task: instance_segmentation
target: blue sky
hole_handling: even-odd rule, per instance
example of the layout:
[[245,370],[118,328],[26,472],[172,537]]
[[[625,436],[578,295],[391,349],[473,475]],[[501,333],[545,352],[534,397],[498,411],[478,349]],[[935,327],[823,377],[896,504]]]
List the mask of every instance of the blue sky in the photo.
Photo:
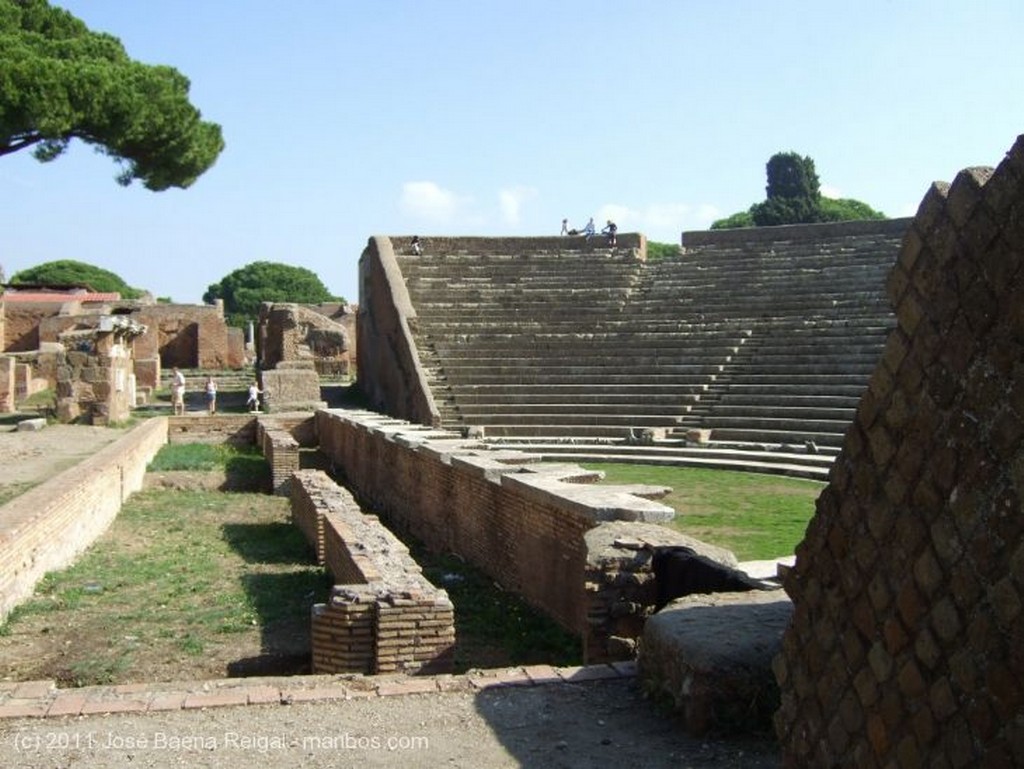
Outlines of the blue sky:
[[253,260],[277,261],[313,269],[332,292],[358,299],[357,262],[368,238],[374,234],[557,235],[562,216],[578,227],[591,215],[667,243],[764,198],[766,161],[779,150],[812,156],[826,194],[860,199],[892,216],[912,215],[932,180],[950,180],[965,166],[996,165],[1024,129],[1023,3],[1019,0],[855,2],[720,0],[555,1],[353,0],[58,0],[91,28],[115,35],[135,60],[174,66],[192,81],[191,99],[207,119],[222,124],[227,146],[216,165],[188,189],[156,193],[115,184],[115,163],[80,143],[52,164],[41,164],[25,153],[0,158],[3,264],[6,274],[54,259],[79,259],[116,272],[130,284],[182,302],[199,302],[206,287]]

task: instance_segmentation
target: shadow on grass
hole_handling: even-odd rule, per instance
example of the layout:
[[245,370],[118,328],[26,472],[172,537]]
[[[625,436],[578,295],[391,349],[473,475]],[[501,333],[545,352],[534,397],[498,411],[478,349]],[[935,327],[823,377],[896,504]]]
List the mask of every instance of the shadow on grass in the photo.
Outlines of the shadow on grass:
[[271,523],[226,523],[221,526],[223,539],[250,564],[291,564],[308,566],[314,562],[312,552],[300,530],[291,522],[273,522]]
[[330,587],[330,576],[317,567],[287,572],[250,574],[243,576],[242,583],[257,615],[261,631],[261,654],[240,659],[227,664],[227,674],[233,677],[261,675],[292,675],[308,673],[311,668],[310,610],[313,604],[325,601]]
[[225,461],[225,481],[221,488],[222,491],[235,491],[269,493],[272,486],[272,480],[268,463],[261,454],[234,455]]

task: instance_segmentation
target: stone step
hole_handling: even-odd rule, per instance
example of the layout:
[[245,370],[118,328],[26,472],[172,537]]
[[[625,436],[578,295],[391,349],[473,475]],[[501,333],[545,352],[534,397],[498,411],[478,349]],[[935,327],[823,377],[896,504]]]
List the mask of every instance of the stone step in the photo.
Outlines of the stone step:
[[711,439],[715,441],[732,442],[762,443],[771,445],[788,444],[802,445],[807,441],[811,441],[819,446],[841,448],[848,423],[844,423],[841,431],[817,431],[797,429],[793,430],[785,429],[768,429],[728,427],[711,427]]

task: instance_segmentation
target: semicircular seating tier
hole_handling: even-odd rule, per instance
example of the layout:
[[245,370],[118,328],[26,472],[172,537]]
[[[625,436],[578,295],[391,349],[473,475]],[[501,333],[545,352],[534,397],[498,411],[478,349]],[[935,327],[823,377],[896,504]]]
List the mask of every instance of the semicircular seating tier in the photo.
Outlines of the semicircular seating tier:
[[[837,450],[894,322],[884,286],[910,219],[684,233],[680,256],[648,261],[644,236],[621,234],[615,248],[581,238],[429,238],[418,255],[406,248],[409,238],[372,238],[363,261],[381,240],[392,250],[411,308],[408,327],[435,409],[438,426],[532,446],[573,442],[644,445],[649,456],[653,447],[702,442],[708,451],[790,446],[818,455],[825,470]],[[409,419],[391,404],[378,404],[394,415]]]

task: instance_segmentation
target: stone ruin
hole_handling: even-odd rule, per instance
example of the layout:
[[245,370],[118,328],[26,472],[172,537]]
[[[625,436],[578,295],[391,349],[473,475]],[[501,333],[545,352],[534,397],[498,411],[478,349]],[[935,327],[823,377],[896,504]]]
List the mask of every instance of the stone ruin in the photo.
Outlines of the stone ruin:
[[92,327],[69,329],[60,334],[60,347],[54,350],[58,360],[56,389],[57,399],[57,418],[62,422],[86,421],[91,424],[102,425],[124,421],[129,417],[136,400],[136,386],[133,368],[133,341],[146,333],[146,327],[123,315],[103,316]]
[[257,355],[265,410],[277,412],[288,410],[311,410],[323,405],[320,394],[320,379],[343,379],[349,376],[354,348],[352,328],[355,316],[343,305],[304,305],[293,303],[267,303],[260,306],[257,342]]
[[1024,328],[1024,137],[1020,137],[999,167],[962,170],[951,185],[936,183],[923,199],[887,285],[898,320],[861,403],[785,584],[795,610],[774,667],[783,697],[775,722],[786,766],[931,767],[1024,766]]

